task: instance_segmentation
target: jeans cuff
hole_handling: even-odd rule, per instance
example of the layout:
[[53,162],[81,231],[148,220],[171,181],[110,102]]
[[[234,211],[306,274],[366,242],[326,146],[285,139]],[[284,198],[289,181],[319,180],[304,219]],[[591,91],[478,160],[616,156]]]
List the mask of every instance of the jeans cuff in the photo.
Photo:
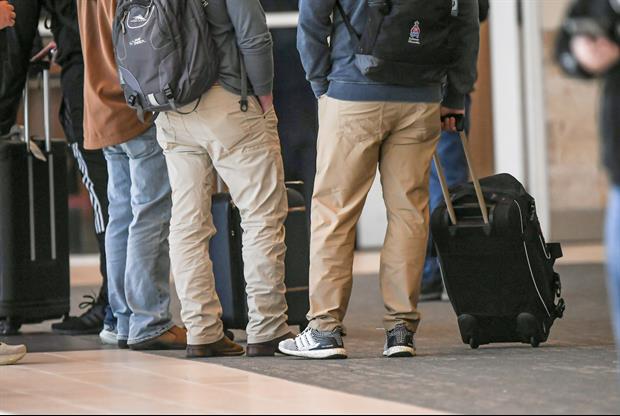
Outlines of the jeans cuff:
[[128,339],[128,345],[135,345],[147,341],[154,339],[160,336],[168,331],[176,325],[172,321],[168,324],[160,327],[151,331],[149,331],[149,335],[146,335],[138,339]]

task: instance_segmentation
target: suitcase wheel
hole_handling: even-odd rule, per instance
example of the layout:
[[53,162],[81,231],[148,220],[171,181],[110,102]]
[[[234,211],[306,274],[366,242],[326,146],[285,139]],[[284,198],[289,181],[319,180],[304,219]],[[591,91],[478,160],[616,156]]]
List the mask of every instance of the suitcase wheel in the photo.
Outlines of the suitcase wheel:
[[529,344],[535,348],[539,347],[544,336],[543,331],[544,331],[543,326],[534,315],[527,313],[521,313],[517,318],[517,331],[523,343]]
[[0,335],[5,336],[9,336],[18,335],[22,325],[20,321],[13,318],[7,318],[3,320],[0,320]]
[[458,317],[458,323],[461,334],[464,343],[469,345],[472,349],[478,349],[480,345],[478,326],[478,320],[472,315],[465,314]]
[[478,349],[480,345],[479,344],[476,338],[472,336],[469,341],[470,348],[474,350]]

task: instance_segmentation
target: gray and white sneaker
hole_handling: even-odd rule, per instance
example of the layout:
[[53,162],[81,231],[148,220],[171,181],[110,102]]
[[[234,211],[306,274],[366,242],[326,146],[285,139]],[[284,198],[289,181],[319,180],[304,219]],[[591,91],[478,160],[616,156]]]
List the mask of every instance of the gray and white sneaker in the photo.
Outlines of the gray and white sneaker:
[[308,328],[295,338],[282,341],[279,345],[279,351],[283,354],[298,357],[313,359],[343,359],[347,358],[347,353],[344,346],[340,330],[336,330],[332,332],[323,332],[315,330],[311,328]]
[[386,342],[383,355],[388,358],[405,357],[413,357],[416,355],[416,351],[414,339],[414,333],[408,329],[404,324],[399,324],[392,330],[386,332]]

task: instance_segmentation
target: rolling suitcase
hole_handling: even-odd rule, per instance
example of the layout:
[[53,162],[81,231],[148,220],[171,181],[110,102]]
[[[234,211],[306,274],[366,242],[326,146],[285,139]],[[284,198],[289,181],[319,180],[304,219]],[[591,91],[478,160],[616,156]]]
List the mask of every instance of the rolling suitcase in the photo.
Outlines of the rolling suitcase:
[[554,262],[563,255],[560,244],[546,244],[537,216],[535,202],[518,180],[506,173],[478,180],[471,165],[466,136],[461,134],[473,182],[448,190],[438,156],[434,158],[446,201],[432,213],[431,228],[446,290],[457,316],[463,342],[475,349],[482,345],[493,343],[522,342],[537,347],[548,339],[554,320],[563,316],[565,304],[561,296],[560,276],[554,272]]
[[38,71],[42,72],[43,83],[45,140],[31,140],[29,122],[30,115],[28,85],[24,94],[25,141],[17,140],[0,141],[0,225],[0,334],[10,335],[18,332],[22,324],[39,323],[46,320],[61,318],[70,311],[69,247],[68,238],[68,193],[66,175],[66,142],[50,140],[49,63],[38,63]]
[[[212,260],[217,292],[223,309],[222,321],[227,329],[245,329],[248,323],[248,313],[242,253],[242,234],[240,214],[228,193],[219,193],[213,196],[212,212],[215,226],[217,231],[210,244],[210,256]],[[304,329],[307,325],[306,315],[309,309],[309,227],[306,214],[305,200],[299,191],[290,188],[300,183],[288,183],[287,191],[289,203],[289,213],[285,223],[287,253],[285,259],[285,281],[287,289],[286,297],[289,308],[288,315],[290,325],[297,325]]]

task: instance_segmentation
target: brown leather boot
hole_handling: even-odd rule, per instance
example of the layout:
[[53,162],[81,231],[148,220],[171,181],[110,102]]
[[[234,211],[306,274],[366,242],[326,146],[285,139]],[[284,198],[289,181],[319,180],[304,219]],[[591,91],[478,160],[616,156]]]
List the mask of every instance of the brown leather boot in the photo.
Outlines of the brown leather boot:
[[235,343],[226,336],[219,341],[211,344],[195,345],[188,345],[187,347],[186,354],[187,358],[198,358],[221,357],[232,357],[244,355],[244,351],[243,347]]
[[289,339],[294,339],[295,335],[292,333],[288,333],[288,334],[270,341],[262,343],[248,344],[246,351],[246,356],[251,357],[266,357],[273,356],[279,351],[278,347],[280,342]]
[[158,337],[135,344],[129,346],[130,349],[135,351],[156,350],[182,350],[186,348],[187,342],[186,329],[175,326]]

